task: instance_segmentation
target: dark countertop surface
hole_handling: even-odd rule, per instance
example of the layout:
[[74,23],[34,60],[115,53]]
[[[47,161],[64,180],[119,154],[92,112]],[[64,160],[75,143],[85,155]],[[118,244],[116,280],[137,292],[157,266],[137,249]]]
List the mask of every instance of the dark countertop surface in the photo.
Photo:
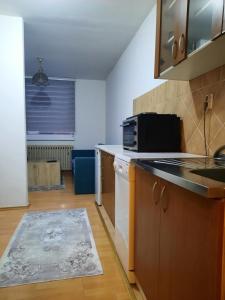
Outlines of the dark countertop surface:
[[225,180],[222,176],[221,179],[224,181],[219,181],[205,177],[192,173],[193,170],[206,169],[219,169],[225,172],[225,160],[211,158],[205,157],[207,158],[188,158],[166,159],[149,160],[147,159],[140,159],[135,162],[137,166],[142,168],[159,177],[179,186],[208,198],[214,198],[218,199],[225,198]]

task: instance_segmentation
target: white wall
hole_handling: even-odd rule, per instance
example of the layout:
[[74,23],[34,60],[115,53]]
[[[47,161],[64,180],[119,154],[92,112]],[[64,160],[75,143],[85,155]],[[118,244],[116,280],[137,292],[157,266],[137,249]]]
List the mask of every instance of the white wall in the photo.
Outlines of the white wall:
[[16,17],[0,16],[0,34],[1,38],[0,55],[1,59],[0,76],[0,93],[1,97],[0,118],[0,126],[1,130],[0,137],[1,144],[0,151],[0,207],[5,207],[24,206],[28,204],[27,183],[26,145],[25,130],[25,109],[24,72],[24,52],[23,19]]
[[105,143],[105,85],[105,81],[93,80],[84,80],[80,79],[76,81],[76,103],[75,112],[76,110],[75,120],[76,124],[75,143],[74,142],[75,149],[90,149],[94,148],[94,145],[100,143]]
[[154,6],[123,54],[109,75],[106,82],[106,144],[122,144],[122,131],[120,125],[125,118],[132,115],[133,111],[133,99],[149,91],[153,88],[161,84],[163,81],[154,79],[155,42],[156,14],[156,6]]

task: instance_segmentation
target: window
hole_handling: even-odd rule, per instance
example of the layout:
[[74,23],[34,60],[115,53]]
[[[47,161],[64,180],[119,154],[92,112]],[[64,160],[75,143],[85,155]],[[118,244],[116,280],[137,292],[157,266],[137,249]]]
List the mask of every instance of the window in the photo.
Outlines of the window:
[[26,100],[26,112],[27,134],[28,140],[69,140],[73,139],[75,130],[75,82],[68,80],[54,80],[50,78],[48,86],[37,86],[32,84],[30,78],[26,78],[25,82]]

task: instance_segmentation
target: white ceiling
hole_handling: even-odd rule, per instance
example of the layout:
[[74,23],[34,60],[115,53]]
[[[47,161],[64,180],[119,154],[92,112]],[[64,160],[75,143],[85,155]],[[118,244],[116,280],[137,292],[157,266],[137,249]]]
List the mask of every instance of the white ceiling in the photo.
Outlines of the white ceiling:
[[26,75],[32,75],[37,69],[36,57],[39,56],[45,58],[44,67],[45,71],[49,76],[91,79],[104,79],[110,71],[145,18],[148,14],[155,1],[153,0],[37,0],[0,0],[0,14],[19,16],[24,17],[25,27],[25,49]]

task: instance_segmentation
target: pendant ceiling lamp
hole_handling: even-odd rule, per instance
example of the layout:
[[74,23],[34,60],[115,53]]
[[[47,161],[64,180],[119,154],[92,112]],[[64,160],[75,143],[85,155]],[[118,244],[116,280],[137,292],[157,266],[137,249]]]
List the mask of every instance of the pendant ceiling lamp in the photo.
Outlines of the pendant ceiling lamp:
[[32,84],[34,84],[40,86],[44,86],[48,85],[48,77],[44,72],[42,65],[43,61],[43,58],[37,57],[38,65],[39,63],[39,68],[37,72],[37,74],[36,72],[32,78]]

